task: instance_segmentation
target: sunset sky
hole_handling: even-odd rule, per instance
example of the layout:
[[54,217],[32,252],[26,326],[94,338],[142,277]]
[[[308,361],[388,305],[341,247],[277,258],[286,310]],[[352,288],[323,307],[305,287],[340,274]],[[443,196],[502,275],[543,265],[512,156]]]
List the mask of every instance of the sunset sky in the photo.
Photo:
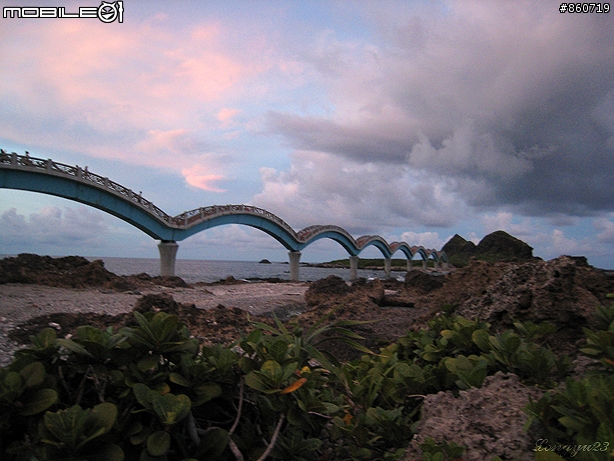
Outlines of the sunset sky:
[[[560,14],[560,1],[279,1],[149,1],[124,0],[124,21],[107,24],[93,18],[70,19],[0,18],[0,148],[85,167],[137,191],[171,215],[206,205],[251,204],[273,212],[298,230],[313,224],[339,224],[356,237],[369,233],[438,250],[456,233],[476,242],[492,231],[502,229],[532,245],[535,255],[549,260],[562,254],[585,255],[595,267],[614,268],[614,13]],[[35,193],[0,189],[0,254],[33,253],[59,255],[158,257],[157,241],[111,215],[79,203]],[[255,229],[236,225],[213,228],[180,242],[178,259],[287,260],[287,252],[276,240]],[[324,261],[348,256],[339,244],[326,239],[304,249],[301,261]],[[1,6],[62,6],[73,12],[80,6],[100,6],[100,1],[0,1]],[[380,252],[371,246],[361,257],[380,257]]]

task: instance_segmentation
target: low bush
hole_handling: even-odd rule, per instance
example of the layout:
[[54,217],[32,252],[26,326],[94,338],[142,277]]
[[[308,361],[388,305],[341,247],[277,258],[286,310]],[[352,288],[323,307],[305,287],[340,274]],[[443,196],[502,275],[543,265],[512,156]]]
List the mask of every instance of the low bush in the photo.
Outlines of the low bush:
[[602,461],[614,459],[614,303],[609,307],[599,307],[596,312],[597,326],[595,330],[585,329],[586,343],[579,351],[592,359],[589,370],[581,380],[567,378],[562,389],[546,393],[539,401],[530,401],[525,410],[529,416],[527,427],[534,423],[539,424],[545,436],[536,447],[537,453],[552,453],[562,456],[556,459],[572,458],[581,461]]
[[[486,376],[501,371],[517,373],[525,381],[548,387],[566,373],[569,364],[535,342],[552,330],[547,325],[517,324],[514,329],[494,334],[487,323],[444,315],[432,319],[424,330],[414,331],[375,354],[363,348],[352,328],[358,322],[340,321],[328,324],[328,316],[309,329],[276,321],[275,326],[254,322],[255,330],[239,339],[232,347],[200,346],[177,316],[161,312],[134,313],[137,325],[116,330],[81,326],[71,338],[57,338],[53,329],[42,330],[8,367],[0,370],[0,448],[11,460],[170,460],[302,460],[333,459],[356,460],[392,460],[401,458],[418,425],[424,395],[447,390],[456,391],[481,386]],[[360,359],[343,364],[318,349],[321,342],[333,339],[343,341],[365,352]],[[428,459],[440,459],[460,450],[451,443],[440,449],[429,445]],[[598,357],[609,360],[608,343],[595,342]],[[607,435],[599,425],[584,437]],[[559,406],[553,399],[552,404],[536,403],[552,411]],[[592,394],[586,393],[586,405],[591,403]],[[601,385],[605,393],[610,381]]]

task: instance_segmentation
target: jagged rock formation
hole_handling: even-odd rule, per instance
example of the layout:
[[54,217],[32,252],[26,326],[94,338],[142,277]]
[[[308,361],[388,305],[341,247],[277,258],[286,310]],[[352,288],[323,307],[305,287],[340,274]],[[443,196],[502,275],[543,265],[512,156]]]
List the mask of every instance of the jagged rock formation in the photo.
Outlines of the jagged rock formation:
[[453,265],[460,267],[467,265],[471,257],[482,260],[491,262],[504,261],[520,261],[533,259],[533,248],[524,242],[503,231],[499,230],[487,235],[481,240],[477,246],[473,243],[456,234],[446,243],[442,249],[447,255]]
[[443,277],[444,282],[442,287],[425,295],[418,291],[414,300],[417,307],[428,305],[433,314],[444,306],[451,306],[454,314],[489,322],[497,329],[510,328],[515,321],[549,322],[557,328],[557,347],[566,352],[583,336],[582,327],[591,327],[594,320],[595,307],[612,302],[605,297],[614,290],[614,276],[610,273],[590,266],[583,257],[561,256],[550,261],[536,260],[521,262],[507,262],[490,263],[473,259],[470,264]]
[[523,427],[526,421],[526,415],[522,410],[530,397],[535,400],[539,399],[544,392],[534,386],[528,386],[521,383],[516,375],[499,373],[487,377],[482,388],[461,391],[459,397],[454,397],[451,392],[441,392],[426,396],[422,410],[422,416],[417,433],[402,461],[411,461],[422,458],[421,450],[417,447],[428,438],[433,438],[437,443],[446,442],[454,442],[467,448],[462,460],[477,461],[488,460],[497,455],[505,459],[513,459],[519,461],[531,461],[535,459],[533,450],[537,437],[533,433],[525,431]]
[[464,256],[469,257],[475,255],[476,246],[473,242],[465,240],[462,236],[456,234],[443,246],[442,250],[450,257],[455,256]]
[[131,276],[119,276],[107,270],[102,260],[91,261],[79,256],[71,256],[56,258],[31,254],[21,254],[16,257],[11,257],[0,259],[0,284],[7,283],[16,283],[35,284],[59,287],[76,288],[101,287],[119,291],[131,291],[144,284],[154,284],[172,287],[187,286],[183,279],[175,276],[153,277],[143,273]]

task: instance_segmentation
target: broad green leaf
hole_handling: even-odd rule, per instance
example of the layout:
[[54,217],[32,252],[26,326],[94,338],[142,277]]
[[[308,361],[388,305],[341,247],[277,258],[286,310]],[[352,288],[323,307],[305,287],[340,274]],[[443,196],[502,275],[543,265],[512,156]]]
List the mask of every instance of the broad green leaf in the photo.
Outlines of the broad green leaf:
[[280,392],[280,389],[274,387],[269,384],[269,380],[264,377],[257,371],[252,371],[245,376],[245,384],[252,388],[262,392],[269,393],[273,393]]
[[226,448],[228,444],[228,432],[220,428],[211,428],[202,436],[197,455],[199,459],[210,459],[214,460],[219,458]]
[[82,409],[78,404],[65,410],[61,410],[55,413],[47,412],[43,418],[44,426],[58,441],[62,442],[71,447],[76,447],[80,436],[83,431],[83,427],[88,416],[88,411]]
[[173,383],[177,384],[184,387],[189,387],[192,385],[190,380],[183,376],[175,372],[171,372],[169,375],[169,380]]
[[5,377],[3,383],[6,388],[15,391],[19,391],[20,394],[24,387],[23,379],[19,373],[10,371]]
[[105,433],[111,430],[117,419],[118,414],[118,410],[115,404],[106,402],[97,405],[92,408],[86,423],[89,424],[103,427],[105,429]]
[[160,362],[160,355],[147,355],[139,360],[137,366],[140,371],[146,371],[157,367]]
[[207,383],[194,386],[193,390],[198,396],[197,400],[197,404],[200,405],[206,402],[218,397],[222,395],[222,390],[221,386],[215,383]]
[[158,431],[149,436],[147,440],[147,450],[150,455],[158,457],[163,456],[167,453],[170,448],[171,438],[170,433],[163,431]]
[[94,357],[90,352],[81,345],[70,339],[58,339],[57,344],[64,347],[69,350],[77,354],[85,356],[92,358]]
[[33,362],[24,367],[19,373],[24,380],[24,384],[26,388],[36,387],[44,382],[46,372],[45,367],[41,362]]
[[58,400],[58,396],[55,390],[51,389],[41,389],[32,394],[23,404],[23,406],[18,413],[23,416],[31,416],[40,413],[55,404]]
[[50,347],[54,346],[56,341],[57,335],[55,330],[51,328],[45,328],[36,336],[31,338],[33,344],[40,348]]
[[277,383],[281,379],[283,372],[282,368],[278,362],[273,360],[266,360],[261,367],[260,372],[264,375],[268,377],[273,381]]
[[153,395],[151,401],[152,407],[160,419],[163,424],[170,425],[177,423],[187,416],[191,408],[191,401],[185,394],[174,395],[170,393],[162,396],[157,394]]
[[492,349],[492,345],[489,339],[490,336],[487,331],[483,330],[477,330],[472,333],[472,341],[477,345],[480,350],[484,352],[488,352]]
[[113,444],[106,444],[100,447],[96,447],[96,453],[90,456],[87,460],[96,461],[125,461],[125,454],[121,448],[117,445]]
[[153,392],[146,384],[138,383],[133,386],[133,392],[138,402],[145,408],[150,409],[151,407],[151,396]]

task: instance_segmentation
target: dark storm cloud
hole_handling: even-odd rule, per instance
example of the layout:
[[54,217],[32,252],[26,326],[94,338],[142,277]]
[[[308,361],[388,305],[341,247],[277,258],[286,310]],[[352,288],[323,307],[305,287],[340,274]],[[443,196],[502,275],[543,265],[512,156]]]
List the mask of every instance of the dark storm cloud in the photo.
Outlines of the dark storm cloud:
[[365,161],[376,159],[380,161],[393,162],[402,162],[412,144],[404,131],[399,132],[390,126],[349,126],[329,120],[297,116],[278,113],[270,113],[269,120],[275,130],[289,137],[293,146],[297,148],[323,151],[346,156]]
[[[322,75],[322,81],[329,86],[334,115],[329,117],[301,116],[278,113],[269,114],[270,130],[285,137],[294,148],[333,154],[342,160],[394,164],[453,180],[455,192],[468,204],[479,208],[506,205],[521,213],[532,215],[553,214],[590,215],[603,210],[614,211],[614,35],[614,22],[606,14],[560,15],[556,3],[459,2],[452,4],[445,15],[420,14],[402,19],[377,16],[382,32],[376,43],[347,46],[339,70]],[[398,39],[409,26],[417,32],[404,40]],[[341,53],[336,42],[335,54]]]

